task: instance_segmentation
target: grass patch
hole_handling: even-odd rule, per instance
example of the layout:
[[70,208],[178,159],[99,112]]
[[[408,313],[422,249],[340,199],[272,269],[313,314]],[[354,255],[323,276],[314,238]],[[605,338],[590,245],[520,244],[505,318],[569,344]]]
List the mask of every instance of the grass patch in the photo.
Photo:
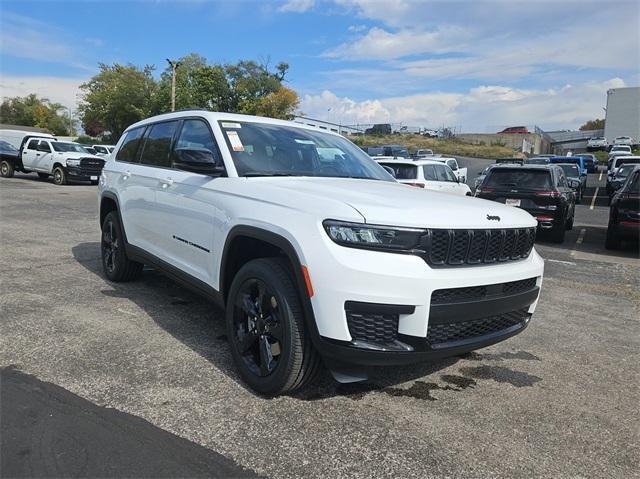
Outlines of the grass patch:
[[464,156],[482,158],[509,158],[514,156],[514,150],[506,147],[502,144],[474,144],[456,139],[446,139],[430,138],[417,135],[368,135],[364,136],[348,136],[349,140],[361,147],[374,147],[389,144],[398,144],[405,145],[411,153],[418,149],[431,149],[437,154]]

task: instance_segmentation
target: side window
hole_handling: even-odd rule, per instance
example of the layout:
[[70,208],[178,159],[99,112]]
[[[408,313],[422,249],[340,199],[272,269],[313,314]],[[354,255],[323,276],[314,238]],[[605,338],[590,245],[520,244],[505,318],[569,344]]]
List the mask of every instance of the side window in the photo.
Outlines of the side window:
[[[219,167],[223,167],[223,163],[215,140],[208,126],[205,121],[198,119],[187,119],[184,122],[174,148],[173,161],[173,166],[180,169],[189,169],[199,163],[203,166],[212,164]],[[249,148],[245,148],[245,153],[249,154]]]
[[567,188],[568,186],[566,179],[566,178],[563,171],[558,171],[557,181],[557,185],[560,187]]
[[447,182],[455,181],[455,177],[451,171],[450,169],[443,165],[435,165],[438,181],[442,181]]
[[137,153],[140,142],[145,129],[144,127],[140,127],[127,132],[122,145],[118,151],[116,158],[116,161],[131,162],[137,162]]
[[455,160],[447,160],[446,164],[454,171],[458,169],[457,161]]
[[100,146],[96,146],[95,149],[97,152],[102,153],[107,153],[106,149],[105,148]]
[[41,140],[39,144],[38,149],[39,151],[46,152],[50,153],[52,151],[50,146],[48,142],[46,141]]
[[35,139],[31,139],[33,140],[30,140],[27,146],[27,149],[33,150],[37,150],[37,147],[39,140]]
[[425,180],[430,181],[438,181],[436,172],[435,167],[435,165],[424,165],[423,167]]
[[154,166],[167,167],[171,166],[170,154],[172,141],[178,125],[178,121],[170,121],[155,124],[151,126],[149,132],[146,136],[141,157],[141,163]]

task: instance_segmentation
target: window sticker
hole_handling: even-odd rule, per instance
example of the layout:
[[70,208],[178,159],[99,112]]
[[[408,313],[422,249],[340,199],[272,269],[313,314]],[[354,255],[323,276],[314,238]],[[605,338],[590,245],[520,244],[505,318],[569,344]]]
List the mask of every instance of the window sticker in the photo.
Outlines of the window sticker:
[[234,152],[242,152],[244,151],[244,147],[239,136],[237,132],[233,131],[227,131],[226,133],[231,145]]
[[230,122],[222,122],[221,124],[223,128],[234,128],[239,129],[241,128],[241,124],[240,123]]

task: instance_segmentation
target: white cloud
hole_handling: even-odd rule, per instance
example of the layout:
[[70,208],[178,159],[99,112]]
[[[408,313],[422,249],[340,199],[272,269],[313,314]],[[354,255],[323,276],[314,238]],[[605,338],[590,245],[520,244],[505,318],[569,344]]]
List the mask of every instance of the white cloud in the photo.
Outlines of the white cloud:
[[[5,12],[3,12],[2,25],[0,32],[0,55],[67,65],[74,68],[87,71],[96,70],[77,59],[82,58],[82,54],[76,47],[71,39],[67,38],[67,34],[50,23],[41,22],[32,18]],[[95,43],[101,40],[93,38],[88,40]]]
[[464,93],[436,92],[357,102],[345,97],[341,98],[327,90],[318,95],[307,95],[302,98],[300,109],[308,116],[344,124],[356,124],[388,122],[430,127],[453,126],[468,132],[492,132],[496,126],[517,125],[538,125],[544,129],[575,128],[586,121],[602,115],[602,108],[606,102],[606,90],[626,85],[619,77],[603,82],[588,82],[580,84],[562,86],[545,90],[513,88],[493,85],[475,87]]
[[281,12],[303,13],[313,8],[315,4],[315,0],[289,0],[277,9]]
[[24,96],[33,93],[42,98],[46,98],[53,102],[60,103],[75,110],[78,102],[76,96],[80,93],[79,86],[88,80],[87,78],[64,78],[44,76],[16,76],[0,75],[0,90],[2,95],[2,99],[11,97]]
[[365,25],[352,25],[348,27],[348,31],[354,33],[358,33],[363,31],[367,29],[367,26]]
[[335,48],[326,51],[323,55],[330,58],[365,60],[369,59],[390,60],[416,54],[429,53],[443,53],[455,51],[461,47],[461,42],[465,37],[466,30],[456,27],[448,27],[435,31],[422,31],[402,30],[396,33],[392,33],[377,27],[373,27],[365,35],[350,43],[344,43]]

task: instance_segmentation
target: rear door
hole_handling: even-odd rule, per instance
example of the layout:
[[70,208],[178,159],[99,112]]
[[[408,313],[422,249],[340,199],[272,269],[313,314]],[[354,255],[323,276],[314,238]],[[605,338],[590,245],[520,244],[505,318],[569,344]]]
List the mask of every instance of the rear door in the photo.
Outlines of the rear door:
[[438,180],[441,186],[441,191],[447,193],[453,194],[457,193],[458,187],[458,183],[456,177],[451,169],[447,165],[443,164],[439,164],[434,166]]
[[423,165],[423,173],[425,181],[425,188],[434,191],[443,192],[443,185],[438,177],[438,173],[436,167],[440,167],[441,165],[432,164]]

